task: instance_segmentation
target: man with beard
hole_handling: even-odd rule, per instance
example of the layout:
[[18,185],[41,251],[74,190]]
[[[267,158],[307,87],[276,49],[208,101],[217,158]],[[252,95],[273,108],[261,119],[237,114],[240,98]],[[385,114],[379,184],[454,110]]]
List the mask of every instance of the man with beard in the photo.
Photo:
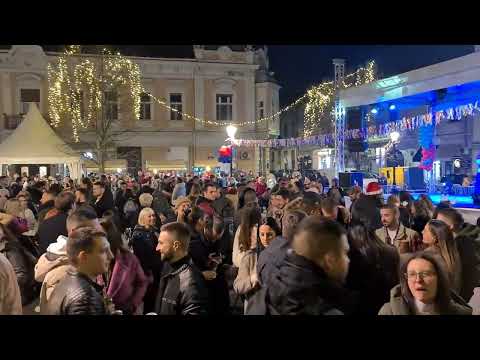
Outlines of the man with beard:
[[162,226],[158,244],[157,251],[160,252],[162,261],[169,263],[170,268],[161,278],[155,306],[155,312],[160,315],[205,315],[208,311],[208,292],[202,274],[193,263],[188,253],[190,237],[190,232],[186,224],[175,222]]

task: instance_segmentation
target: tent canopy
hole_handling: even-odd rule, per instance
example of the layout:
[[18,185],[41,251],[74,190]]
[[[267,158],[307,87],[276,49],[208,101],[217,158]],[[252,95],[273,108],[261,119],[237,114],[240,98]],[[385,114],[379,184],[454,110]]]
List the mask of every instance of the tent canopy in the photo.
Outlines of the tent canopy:
[[57,164],[64,163],[71,164],[80,162],[80,155],[74,151],[59,137],[47,123],[39,111],[36,105],[32,103],[27,114],[24,119],[13,133],[0,144],[0,164]]

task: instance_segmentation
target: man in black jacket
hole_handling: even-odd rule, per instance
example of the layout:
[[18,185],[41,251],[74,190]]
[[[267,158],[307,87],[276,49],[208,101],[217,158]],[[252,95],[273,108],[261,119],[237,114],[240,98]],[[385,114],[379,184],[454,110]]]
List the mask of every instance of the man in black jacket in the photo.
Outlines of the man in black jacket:
[[53,291],[47,305],[47,309],[46,313],[50,315],[107,315],[109,312],[104,301],[102,294],[102,287],[95,282],[96,277],[107,272],[111,261],[113,258],[108,241],[104,234],[93,228],[81,228],[72,232],[67,241],[67,254],[70,262],[74,269],[68,270],[66,275],[58,284]]
[[111,190],[107,189],[107,185],[102,182],[95,182],[93,186],[93,194],[95,198],[93,205],[96,211],[98,219],[102,217],[105,211],[114,209],[114,205],[113,196]]
[[68,213],[74,205],[74,201],[75,199],[73,194],[69,192],[61,192],[55,200],[55,209],[58,213],[42,222],[39,226],[38,231],[39,245],[41,254],[45,253],[48,246],[52,243],[56,241],[59,235],[67,236],[67,231],[66,222]]
[[196,267],[191,260],[188,254],[189,243],[190,239],[190,232],[187,226],[182,223],[175,222],[167,224],[162,227],[157,248],[161,255],[162,260],[170,263],[170,269],[161,277],[155,308],[155,312],[160,315],[203,315],[208,313],[208,292],[202,274]]
[[269,313],[276,315],[337,315],[353,313],[356,309],[356,299],[351,293],[342,287],[347,275],[349,262],[348,253],[349,247],[344,228],[336,222],[331,220],[325,220],[317,216],[311,216],[300,223],[294,236],[292,250],[288,252],[278,274],[270,280],[267,290],[266,301]]

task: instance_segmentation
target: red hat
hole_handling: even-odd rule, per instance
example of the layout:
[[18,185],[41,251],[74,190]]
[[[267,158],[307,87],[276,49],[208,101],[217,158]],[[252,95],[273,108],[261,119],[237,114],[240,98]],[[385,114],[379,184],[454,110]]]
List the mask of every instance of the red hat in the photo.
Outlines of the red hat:
[[367,186],[366,191],[366,195],[377,195],[382,194],[383,191],[381,186],[376,182],[370,182]]

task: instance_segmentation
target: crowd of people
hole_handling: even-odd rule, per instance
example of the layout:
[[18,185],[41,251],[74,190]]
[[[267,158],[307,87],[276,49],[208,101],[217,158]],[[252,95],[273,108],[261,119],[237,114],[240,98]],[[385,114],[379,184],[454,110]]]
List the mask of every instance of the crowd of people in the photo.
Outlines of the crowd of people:
[[62,179],[21,176],[0,177],[0,314],[85,315],[385,315],[463,315],[480,314],[480,226],[465,223],[461,214],[447,203],[433,204],[427,195],[421,195],[416,201],[407,191],[385,197],[380,183],[370,182],[365,191],[357,185],[345,192],[335,179],[329,180],[313,174],[303,178],[298,174],[279,178],[246,176],[231,178],[224,175],[184,176],[144,173],[140,171],[136,177],[112,175],[91,176],[75,181],[67,177]]

